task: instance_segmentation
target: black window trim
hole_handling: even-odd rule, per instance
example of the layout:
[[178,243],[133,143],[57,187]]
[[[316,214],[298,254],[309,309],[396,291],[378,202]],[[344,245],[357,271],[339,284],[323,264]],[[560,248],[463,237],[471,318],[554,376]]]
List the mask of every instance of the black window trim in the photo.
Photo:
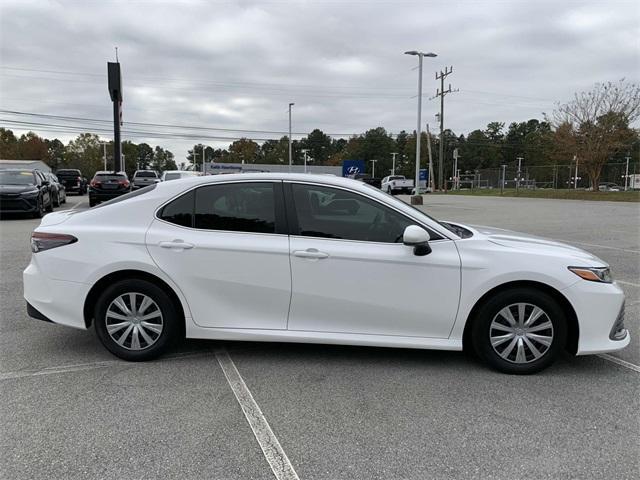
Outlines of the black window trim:
[[[289,236],[289,231],[285,209],[285,197],[283,191],[283,181],[275,179],[241,179],[232,181],[216,182],[195,185],[188,189],[174,196],[160,205],[156,210],[154,215],[156,220],[177,227],[202,232],[228,233],[235,234],[260,235],[268,235]],[[195,217],[195,190],[205,187],[223,185],[239,184],[259,183],[269,183],[273,184],[274,190],[275,228],[275,233],[237,231],[235,230],[220,230],[197,228],[193,225]],[[165,206],[183,196],[194,191],[194,198],[192,222],[192,226],[188,227],[170,222],[161,218],[160,215]]]
[[[302,185],[309,185],[342,190],[356,195],[360,195],[385,208],[392,210],[415,224],[425,229],[433,239],[429,242],[451,241],[451,239],[436,231],[431,227],[406,214],[393,206],[388,205],[375,198],[364,193],[336,185],[302,181],[296,180],[284,181],[284,190],[287,220],[291,228],[289,234],[296,237],[309,239],[364,243],[371,244],[394,245],[404,245],[401,243],[377,242],[364,240],[342,239],[300,235],[300,231],[298,223],[292,187],[293,184]],[[433,238],[435,236],[440,238]]]

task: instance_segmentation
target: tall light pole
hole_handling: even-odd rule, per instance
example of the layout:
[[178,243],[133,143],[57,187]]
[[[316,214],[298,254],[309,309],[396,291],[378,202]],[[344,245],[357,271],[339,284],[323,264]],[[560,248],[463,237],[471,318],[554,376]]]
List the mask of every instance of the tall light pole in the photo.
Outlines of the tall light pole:
[[203,176],[206,172],[205,166],[206,154],[206,147],[203,143],[202,148],[202,156],[203,154],[202,161],[202,170]]
[[289,103],[288,107],[289,123],[289,131],[288,144],[289,166],[289,173],[291,173],[292,167],[292,116],[292,112],[291,107],[296,104],[292,103]]
[[307,154],[309,150],[310,149],[302,149],[304,160],[304,173],[307,173]]
[[375,178],[375,165],[378,160],[376,159],[370,159],[372,160],[368,160],[372,163],[372,178]]
[[412,203],[422,203],[422,197],[419,197],[419,180],[420,158],[421,128],[422,93],[422,87],[423,57],[436,57],[437,55],[431,52],[426,53],[413,50],[405,52],[405,54],[418,56],[419,60],[418,96],[417,124],[416,137],[416,162],[414,190],[414,197],[412,197]]
[[393,152],[391,153],[392,157],[392,170],[391,174],[394,175],[395,175],[395,167],[396,157],[398,154],[397,152]]
[[626,161],[625,177],[624,190],[625,191],[629,190],[628,189],[629,171],[629,164],[630,158],[629,154],[625,157]]
[[101,144],[103,147],[103,155],[104,167],[104,171],[108,170],[107,169],[107,157],[106,150],[107,142],[101,142]]

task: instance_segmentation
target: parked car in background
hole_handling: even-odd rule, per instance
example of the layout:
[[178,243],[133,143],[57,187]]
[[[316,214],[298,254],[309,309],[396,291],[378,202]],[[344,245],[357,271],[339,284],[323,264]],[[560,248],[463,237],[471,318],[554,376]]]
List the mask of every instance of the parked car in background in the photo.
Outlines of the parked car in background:
[[406,179],[406,177],[402,175],[392,175],[386,177],[382,179],[381,186],[381,190],[392,195],[397,194],[409,194],[413,191],[414,185],[414,181]]
[[132,180],[132,185],[133,189],[137,189],[160,182],[160,179],[156,171],[148,170],[137,170],[134,174]]
[[382,179],[373,177],[369,174],[358,174],[353,177],[352,178],[372,186],[376,188],[381,188],[381,180]]
[[89,185],[89,205],[92,207],[101,202],[110,200],[130,192],[132,188],[129,180],[125,172],[101,171],[97,171]]
[[47,210],[49,212],[53,210],[53,204],[50,192],[50,185],[44,174],[38,170],[18,169],[7,169],[5,170],[0,170],[0,213],[29,213],[38,218],[42,217]]
[[[199,177],[153,185],[98,208],[70,214],[62,212],[48,215],[32,235],[32,259],[23,276],[28,315],[79,329],[93,328],[105,347],[120,358],[137,361],[151,359],[166,351],[171,343],[185,334],[188,338],[341,344],[474,351],[492,367],[507,373],[529,374],[547,367],[566,350],[581,355],[620,350],[628,345],[631,337],[624,325],[624,293],[612,278],[608,264],[590,253],[560,242],[489,227],[475,227],[440,221],[362,182],[326,175],[253,173]],[[58,268],[71,261],[75,269]]]
[[611,192],[619,192],[624,189],[623,188],[616,184],[612,183],[603,183],[599,185],[599,189],[600,191]]
[[52,199],[53,206],[58,207],[62,204],[66,203],[66,189],[64,185],[59,180],[55,174],[51,173],[44,173],[45,176],[49,182],[49,188]]
[[162,173],[161,181],[166,181],[197,176],[201,176],[199,172],[179,170],[172,170],[170,171],[166,171]]
[[58,169],[56,175],[59,180],[65,187],[66,193],[76,193],[80,195],[83,195],[87,193],[87,180],[79,169]]

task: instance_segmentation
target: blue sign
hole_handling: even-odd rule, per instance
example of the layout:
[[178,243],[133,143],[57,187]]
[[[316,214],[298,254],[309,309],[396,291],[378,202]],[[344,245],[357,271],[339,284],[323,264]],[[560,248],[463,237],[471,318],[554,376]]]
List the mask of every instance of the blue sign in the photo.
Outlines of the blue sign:
[[342,177],[354,177],[359,174],[365,174],[365,164],[364,160],[344,160],[342,167]]
[[425,181],[425,183],[428,179],[428,169],[420,169],[419,172],[419,181]]

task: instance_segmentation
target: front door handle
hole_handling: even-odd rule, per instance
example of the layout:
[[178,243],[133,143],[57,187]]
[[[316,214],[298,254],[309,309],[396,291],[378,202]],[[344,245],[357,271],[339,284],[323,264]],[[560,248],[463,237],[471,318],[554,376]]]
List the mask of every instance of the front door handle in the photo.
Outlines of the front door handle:
[[188,243],[180,239],[176,239],[172,241],[162,241],[158,243],[161,248],[166,248],[181,251],[186,249],[190,249],[194,248],[194,244]]
[[297,250],[293,251],[293,255],[298,257],[316,259],[324,259],[330,256],[328,253],[322,252],[314,248],[310,248],[305,250]]

